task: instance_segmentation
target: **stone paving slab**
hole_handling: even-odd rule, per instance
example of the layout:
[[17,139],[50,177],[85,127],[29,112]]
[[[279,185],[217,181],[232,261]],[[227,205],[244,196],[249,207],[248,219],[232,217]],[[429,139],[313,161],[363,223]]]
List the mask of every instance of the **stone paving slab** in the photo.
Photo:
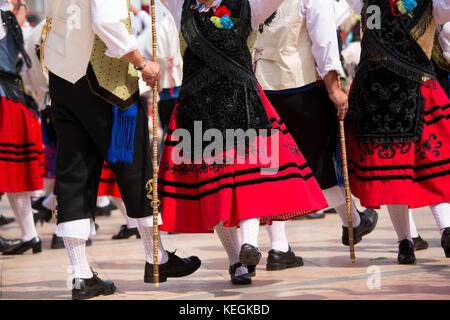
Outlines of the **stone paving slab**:
[[[381,210],[377,229],[356,246],[356,264],[350,262],[348,248],[340,244],[341,230],[339,217],[335,214],[327,214],[326,218],[317,220],[302,220],[286,222],[289,242],[296,254],[303,257],[305,265],[299,268],[274,272],[264,271],[270,241],[266,230],[261,228],[259,239],[263,257],[252,285],[248,286],[232,286],[228,273],[228,261],[217,237],[213,235],[161,234],[165,250],[174,251],[180,256],[198,255],[202,260],[202,267],[191,276],[178,279],[171,278],[157,289],[151,284],[143,283],[144,267],[144,250],[140,239],[133,239],[117,241],[111,240],[111,236],[116,233],[124,222],[120,212],[114,211],[110,217],[98,217],[100,228],[93,240],[93,245],[87,248],[88,259],[94,269],[102,278],[113,280],[118,288],[118,292],[112,296],[95,298],[95,300],[332,300],[450,300],[450,259],[446,259],[440,244],[440,236],[429,208],[415,210],[415,220],[421,236],[429,242],[431,248],[416,253],[417,265],[399,266],[396,261],[397,247],[395,234],[386,210]],[[70,300],[70,286],[71,276],[68,258],[65,250],[50,250],[52,234],[55,228],[54,222],[36,226],[43,241],[43,252],[34,255],[29,252],[21,256],[0,256],[0,299],[11,300]],[[19,237],[20,233],[17,222],[0,228],[0,235],[7,238]],[[7,216],[13,216],[5,197],[0,202],[0,212]]]

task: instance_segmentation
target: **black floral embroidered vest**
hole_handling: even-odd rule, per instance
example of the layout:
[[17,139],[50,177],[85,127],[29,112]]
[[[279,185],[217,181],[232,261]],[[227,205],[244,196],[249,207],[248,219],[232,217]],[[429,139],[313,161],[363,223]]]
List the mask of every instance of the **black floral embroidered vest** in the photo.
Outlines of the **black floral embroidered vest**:
[[271,128],[271,124],[266,113],[260,96],[256,78],[252,69],[252,59],[247,44],[247,39],[251,32],[250,7],[248,0],[223,0],[220,6],[226,6],[231,13],[232,18],[239,19],[231,29],[221,29],[215,26],[209,19],[214,15],[213,9],[206,13],[201,13],[194,9],[195,0],[185,0],[182,17],[181,28],[181,34],[188,45],[184,55],[183,85],[180,94],[180,104],[177,115],[180,127],[193,132],[194,121],[202,121],[203,130],[214,128],[223,132],[227,129],[256,129]]
[[[390,2],[386,0],[366,0],[362,16],[363,35],[361,59],[349,98],[350,109],[348,118],[352,125],[353,136],[360,143],[406,143],[418,140],[421,136],[423,131],[425,101],[421,94],[421,90],[423,82],[430,79],[435,79],[435,74],[430,60],[416,41],[426,32],[432,21],[432,0],[418,0],[418,5],[413,12],[413,18],[406,15],[397,18],[392,14]],[[381,9],[381,29],[368,27],[369,16],[367,10],[372,4]]]

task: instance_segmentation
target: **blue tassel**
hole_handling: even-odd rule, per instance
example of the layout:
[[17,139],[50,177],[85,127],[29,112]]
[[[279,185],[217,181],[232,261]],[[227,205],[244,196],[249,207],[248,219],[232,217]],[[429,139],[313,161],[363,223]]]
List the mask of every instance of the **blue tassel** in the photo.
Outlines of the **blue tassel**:
[[111,143],[108,151],[107,162],[112,163],[116,163],[131,164],[133,161],[133,155],[135,134],[137,117],[138,102],[125,111],[123,111],[114,106],[112,107],[113,115],[113,124],[111,138]]
[[342,152],[341,153],[342,148],[340,139],[338,138],[337,148],[335,156],[336,170],[337,182],[338,186],[342,187],[345,186],[345,182],[344,177],[343,167]]

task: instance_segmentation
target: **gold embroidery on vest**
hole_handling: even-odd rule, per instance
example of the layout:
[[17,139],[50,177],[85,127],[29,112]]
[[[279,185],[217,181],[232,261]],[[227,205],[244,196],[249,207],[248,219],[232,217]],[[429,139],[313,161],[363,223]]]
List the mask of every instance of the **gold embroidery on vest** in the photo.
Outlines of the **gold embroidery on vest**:
[[[122,58],[120,59],[108,57],[105,53],[107,49],[106,45],[96,34],[90,60],[90,64],[92,68],[99,86],[114,96],[128,105],[117,106],[121,109],[125,109],[133,105],[137,101],[128,101],[139,92],[139,76],[132,64]],[[117,105],[117,101],[112,101],[111,97],[99,92],[93,88],[94,91],[112,104]],[[130,14],[128,18],[122,21],[125,25],[129,33],[132,34]],[[128,8],[130,8],[130,0],[128,0]]]

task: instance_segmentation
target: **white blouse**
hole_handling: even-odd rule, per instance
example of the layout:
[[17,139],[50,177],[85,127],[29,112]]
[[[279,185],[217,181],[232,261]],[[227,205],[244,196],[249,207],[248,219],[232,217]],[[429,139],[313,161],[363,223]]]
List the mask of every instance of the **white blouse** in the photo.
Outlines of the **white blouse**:
[[449,64],[450,62],[450,23],[447,23],[443,25],[442,29],[439,34],[439,41],[443,51],[444,56],[448,62]]
[[[433,0],[433,15],[435,20],[437,24],[443,24],[450,21],[450,1],[448,0]],[[347,2],[352,8],[355,12],[360,13],[361,13],[363,6],[363,0],[346,0]]]
[[129,53],[137,49],[137,42],[135,37],[129,33],[122,21],[128,18],[129,13],[126,0],[92,0],[92,23],[94,32],[97,34],[106,45],[108,49],[105,54],[113,58],[120,58]]
[[[260,24],[266,21],[276,10],[281,4],[285,0],[249,0],[250,5],[251,9],[251,24],[253,30],[257,30]],[[180,29],[182,12],[184,0],[164,0],[164,4],[169,10],[172,14],[176,24],[179,31]],[[222,0],[215,0],[210,6],[205,8],[203,11],[206,11],[213,7],[221,5]]]
[[334,0],[300,0],[299,14],[306,19],[306,26],[312,42],[312,50],[317,66],[317,70],[322,79],[331,71],[337,71],[340,75],[344,74],[340,58],[335,19],[334,6]]

